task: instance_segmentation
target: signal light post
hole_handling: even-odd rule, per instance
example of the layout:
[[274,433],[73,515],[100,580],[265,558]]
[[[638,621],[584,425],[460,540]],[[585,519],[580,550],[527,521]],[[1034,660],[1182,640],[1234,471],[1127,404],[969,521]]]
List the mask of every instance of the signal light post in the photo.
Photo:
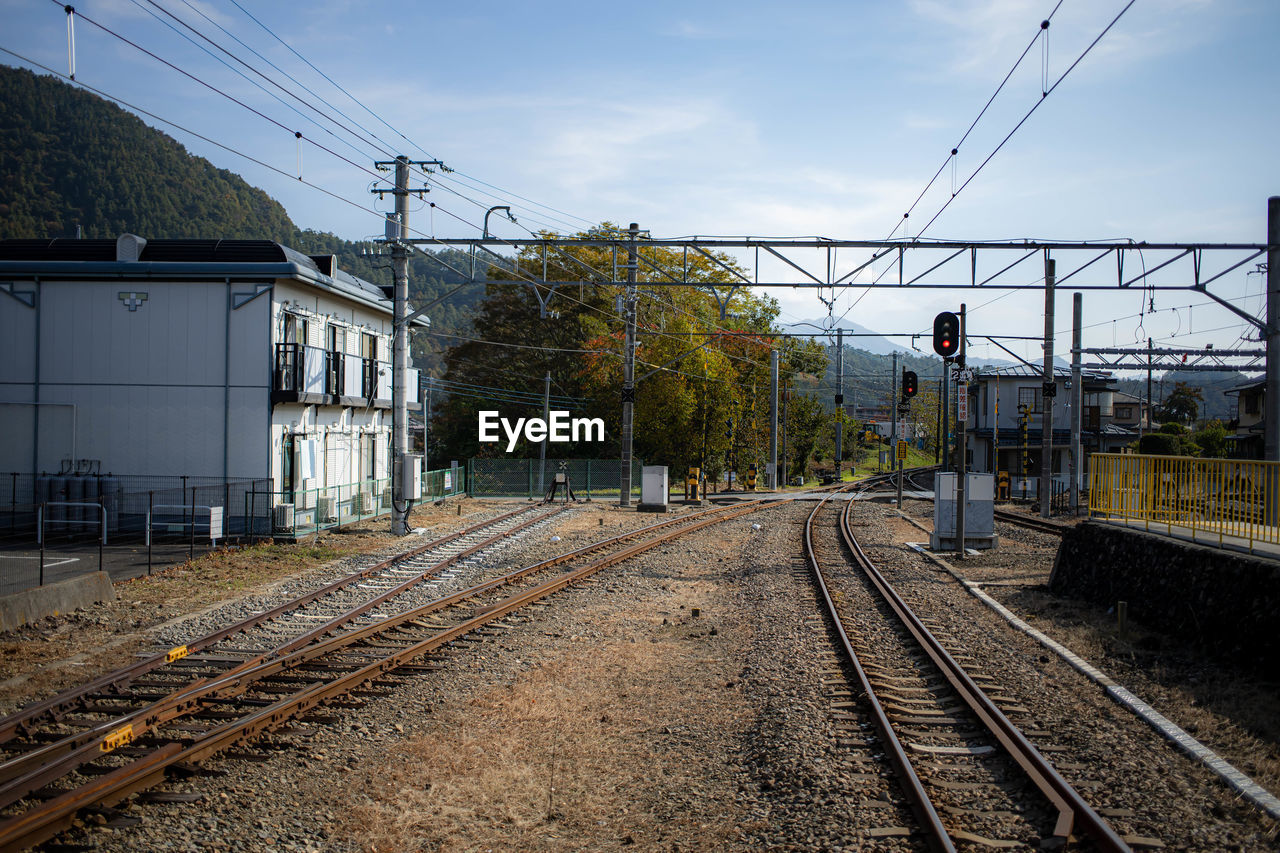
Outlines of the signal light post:
[[[918,378],[915,372],[904,369],[902,374],[901,395],[898,407],[898,414],[903,420],[903,434],[900,441],[906,441],[905,417],[909,412],[909,400],[916,395],[917,391]],[[901,509],[902,501],[904,457],[900,454],[896,443],[894,449],[898,469],[897,488],[897,506]]]
[[[947,363],[954,359],[957,367],[956,401],[957,405],[957,422],[956,499],[955,532],[958,559],[965,560],[965,535],[966,467],[967,435],[966,431],[967,409],[967,385],[958,378],[965,365],[963,348],[965,304],[961,304],[959,314],[947,311],[941,312],[935,317],[933,341],[934,351],[944,359],[944,377],[946,373]],[[962,394],[966,398],[961,402]]]

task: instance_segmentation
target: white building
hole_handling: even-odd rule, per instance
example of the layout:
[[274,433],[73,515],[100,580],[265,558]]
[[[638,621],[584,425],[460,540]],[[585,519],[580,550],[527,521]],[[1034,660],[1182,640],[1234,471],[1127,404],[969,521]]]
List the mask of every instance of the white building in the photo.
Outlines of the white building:
[[[392,305],[378,287],[335,268],[333,256],[309,257],[270,241],[154,240],[125,235],[118,240],[0,240],[0,470],[32,478],[32,504],[39,500],[34,480],[42,473],[90,473],[202,482],[269,481],[270,505],[296,503],[300,510],[318,510],[328,497],[327,512],[313,512],[307,524],[379,504],[390,467]],[[407,387],[411,407],[417,400],[417,371],[411,371]]]

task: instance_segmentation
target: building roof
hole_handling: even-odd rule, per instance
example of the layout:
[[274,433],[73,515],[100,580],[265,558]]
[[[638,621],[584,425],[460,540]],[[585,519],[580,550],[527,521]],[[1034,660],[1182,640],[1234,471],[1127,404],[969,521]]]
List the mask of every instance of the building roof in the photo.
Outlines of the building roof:
[[[172,239],[145,240],[125,234],[119,239],[86,239],[0,240],[0,274],[7,276],[38,275],[44,278],[196,279],[219,278],[289,278],[349,297],[388,314],[394,307],[380,287],[337,268],[333,255],[309,256],[270,240],[218,240]],[[129,239],[136,248],[136,260],[119,260],[120,246]],[[415,325],[430,325],[425,317],[416,319]]]
[[1236,385],[1222,392],[1224,395],[1239,394],[1246,391],[1257,390],[1265,391],[1265,377],[1248,381]]
[[[975,381],[992,378],[1040,378],[1043,374],[1043,368],[1019,364],[998,368],[982,367],[975,375]],[[1082,379],[1088,381],[1109,382],[1113,378],[1109,372],[1086,368],[1081,370]],[[1072,374],[1071,368],[1055,365],[1053,372],[1054,378],[1070,379]]]

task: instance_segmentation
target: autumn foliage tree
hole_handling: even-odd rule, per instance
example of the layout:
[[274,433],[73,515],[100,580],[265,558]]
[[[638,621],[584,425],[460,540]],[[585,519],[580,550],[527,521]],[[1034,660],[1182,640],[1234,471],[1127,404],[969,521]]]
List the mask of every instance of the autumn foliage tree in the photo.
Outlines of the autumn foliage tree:
[[[734,287],[736,264],[727,254],[711,259],[639,242],[634,453],[648,464],[665,464],[679,477],[687,467],[702,467],[717,477],[731,464],[741,472],[749,465],[767,462],[769,439],[770,351],[780,350],[780,381],[785,386],[801,373],[821,372],[826,360],[818,348],[776,335],[774,324],[779,308],[774,300]],[[620,263],[609,246],[589,245],[592,239],[615,239],[626,233],[609,223],[578,235],[585,245],[545,251],[538,245],[524,247],[510,263],[493,264],[489,276],[512,283],[490,285],[475,322],[475,340],[460,341],[448,351],[446,379],[453,383],[541,392],[543,375],[552,374],[552,393],[577,401],[572,416],[602,417],[606,425],[607,442],[549,447],[554,457],[616,457],[620,451],[624,286],[613,282]],[[477,411],[482,408],[512,409],[508,417],[538,415],[541,406],[527,405],[523,409],[456,394],[441,404],[431,430],[437,452],[455,458],[478,455],[505,455],[506,447],[479,443],[476,438]],[[527,270],[542,274],[545,262],[546,280],[573,282],[552,287],[528,282]],[[512,456],[536,456],[538,445],[515,447]],[[676,277],[686,285],[652,284]]]

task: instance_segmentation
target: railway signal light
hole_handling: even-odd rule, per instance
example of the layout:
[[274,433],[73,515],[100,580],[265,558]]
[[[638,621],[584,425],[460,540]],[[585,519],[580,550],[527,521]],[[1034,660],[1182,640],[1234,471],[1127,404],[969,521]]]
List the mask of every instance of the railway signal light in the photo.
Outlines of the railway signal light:
[[903,399],[909,399],[917,394],[918,388],[918,378],[916,373],[908,370],[904,370],[902,376],[902,395]]
[[933,345],[935,352],[944,358],[953,358],[959,354],[961,332],[959,316],[952,312],[944,311],[937,315],[934,322]]

